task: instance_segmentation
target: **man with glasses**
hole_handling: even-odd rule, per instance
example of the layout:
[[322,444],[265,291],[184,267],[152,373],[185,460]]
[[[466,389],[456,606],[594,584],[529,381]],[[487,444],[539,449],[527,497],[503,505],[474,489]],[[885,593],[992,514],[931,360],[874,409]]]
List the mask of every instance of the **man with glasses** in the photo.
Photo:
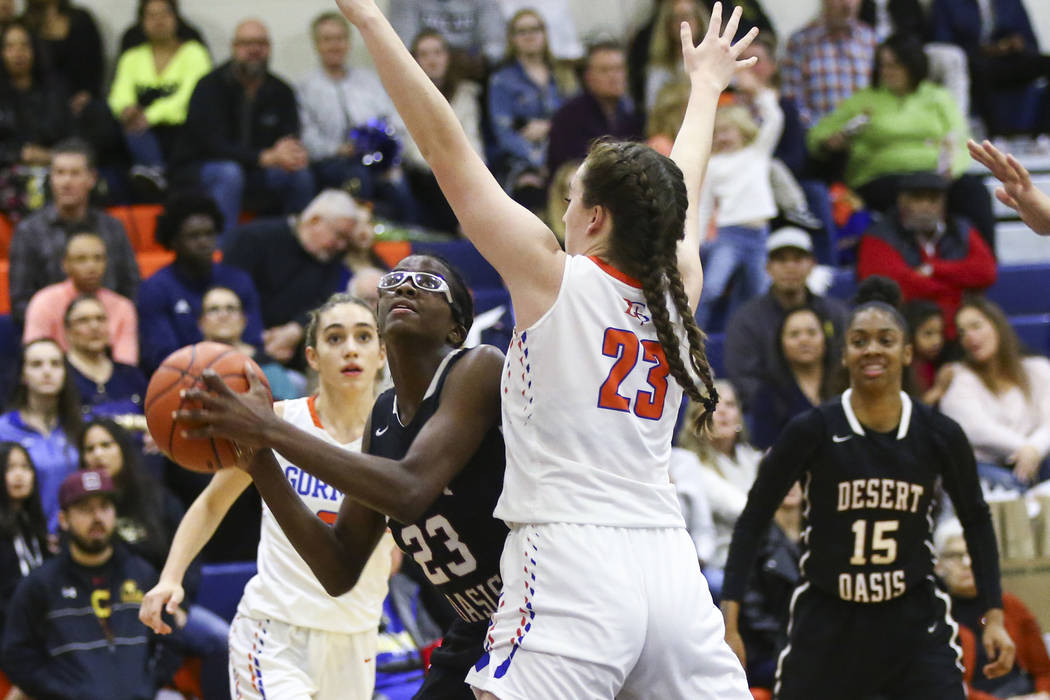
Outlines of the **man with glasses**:
[[68,240],[61,264],[66,280],[45,287],[32,296],[26,309],[23,344],[42,338],[53,338],[65,352],[69,350],[63,317],[67,307],[77,296],[90,295],[98,299],[106,313],[109,338],[112,344],[112,357],[113,361],[136,366],[139,359],[138,318],[135,306],[129,299],[102,286],[107,266],[107,254],[105,242],[98,233],[87,230],[74,233]]
[[181,165],[194,166],[202,185],[219,205],[228,229],[235,225],[240,215],[243,197],[264,212],[289,214],[301,211],[316,191],[305,148],[299,139],[300,126],[297,102],[291,87],[268,70],[270,39],[266,26],[260,20],[248,19],[237,25],[232,44],[232,58],[201,79],[197,84],[191,98],[181,140],[174,159]]
[[362,210],[346,192],[339,190],[325,190],[310,203],[299,217],[259,219],[230,232],[230,241],[225,250],[224,262],[247,272],[254,282],[259,293],[261,314],[264,327],[263,340],[266,354],[284,364],[303,368],[304,360],[299,350],[309,311],[319,306],[338,289],[346,276],[341,258],[366,216]]
[[233,290],[219,285],[208,290],[203,297],[198,325],[204,340],[231,345],[256,361],[264,373],[275,401],[294,399],[306,395],[307,379],[300,373],[282,366],[257,348],[244,341],[246,319],[241,300]]
[[1050,662],[1039,625],[1032,613],[1018,597],[1003,591],[1003,612],[1005,628],[1016,646],[1016,661],[1010,672],[1004,676],[990,680],[983,674],[983,667],[989,660],[982,645],[976,643],[976,636],[982,628],[982,619],[972,567],[961,525],[955,518],[942,523],[935,532],[934,543],[937,555],[935,570],[945,585],[952,599],[951,610],[953,618],[960,624],[960,638],[969,698],[973,700],[991,700],[995,698],[1009,698],[1029,700],[1050,700]]

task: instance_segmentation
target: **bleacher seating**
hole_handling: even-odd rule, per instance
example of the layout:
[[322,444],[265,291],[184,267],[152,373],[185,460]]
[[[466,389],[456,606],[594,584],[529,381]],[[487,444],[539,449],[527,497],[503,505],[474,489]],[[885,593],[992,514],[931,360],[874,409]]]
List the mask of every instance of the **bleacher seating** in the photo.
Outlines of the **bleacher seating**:
[[412,247],[412,252],[418,254],[437,255],[447,260],[461,272],[471,289],[477,291],[484,288],[503,288],[502,279],[493,267],[488,263],[468,240],[462,239],[452,239],[454,240],[433,242],[429,241],[413,242]]
[[827,296],[848,301],[855,295],[857,286],[856,277],[853,269],[835,269],[832,274],[832,280],[826,292]]
[[246,584],[257,572],[257,562],[251,561],[216,564],[206,564],[201,567],[201,581],[197,596],[197,603],[228,621],[232,620]]
[[1022,264],[1020,265],[1000,265],[997,282],[987,291],[987,296],[1001,306],[1008,315],[1016,315],[1050,313],[1050,294],[1046,294],[1046,286],[1050,281],[1050,264]]
[[1014,315],[1009,316],[1009,321],[1027,350],[1039,354],[1050,354],[1050,314]]

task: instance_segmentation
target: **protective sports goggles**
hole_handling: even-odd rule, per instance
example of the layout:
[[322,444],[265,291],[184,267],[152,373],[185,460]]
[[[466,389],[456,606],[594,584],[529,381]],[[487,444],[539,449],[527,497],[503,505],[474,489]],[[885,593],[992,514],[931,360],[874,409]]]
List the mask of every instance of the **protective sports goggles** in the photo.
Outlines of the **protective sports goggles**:
[[453,300],[449,286],[445,279],[435,274],[424,272],[393,271],[382,276],[379,280],[377,285],[380,290],[395,290],[408,281],[418,290],[443,294],[450,306],[454,306]]

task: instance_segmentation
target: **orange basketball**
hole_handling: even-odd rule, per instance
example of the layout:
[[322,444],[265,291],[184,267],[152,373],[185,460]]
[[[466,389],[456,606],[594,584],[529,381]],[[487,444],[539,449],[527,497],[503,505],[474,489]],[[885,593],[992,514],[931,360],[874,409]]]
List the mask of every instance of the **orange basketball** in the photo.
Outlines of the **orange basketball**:
[[269,390],[269,385],[260,367],[246,355],[231,346],[215,342],[205,341],[178,350],[167,357],[151,377],[146,394],[144,408],[148,428],[159,449],[168,457],[185,468],[199,472],[210,473],[236,464],[235,450],[230,441],[221,438],[203,439],[192,439],[181,436],[182,431],[189,427],[174,420],[173,411],[199,408],[199,402],[185,400],[179,395],[184,389],[204,386],[200,376],[205,369],[212,368],[233,391],[242,393],[248,390],[249,384],[244,371],[245,363],[250,362],[253,369]]

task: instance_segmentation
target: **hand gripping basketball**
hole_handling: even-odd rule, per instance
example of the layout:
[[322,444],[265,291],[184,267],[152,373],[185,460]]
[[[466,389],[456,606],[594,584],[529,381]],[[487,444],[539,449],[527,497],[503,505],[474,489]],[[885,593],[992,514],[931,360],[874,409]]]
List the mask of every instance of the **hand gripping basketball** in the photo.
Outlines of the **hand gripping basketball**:
[[267,441],[271,431],[267,428],[278,420],[273,411],[269,390],[256,373],[252,365],[246,363],[244,371],[250,388],[244,393],[236,393],[211,369],[204,370],[200,376],[205,388],[193,387],[184,391],[183,396],[187,401],[197,404],[198,408],[178,410],[175,414],[176,420],[187,425],[185,437],[192,439],[226,438],[233,442],[238,453],[239,466],[244,466],[256,449],[270,446]]
[[[180,349],[168,356],[153,374],[147,388],[144,410],[148,428],[158,448],[179,465],[191,470],[208,473],[243,462],[243,446],[223,438],[191,439],[185,433],[186,424],[176,421],[176,414],[179,410],[198,407],[185,394],[186,390],[203,386],[203,372],[210,372],[218,378],[220,384],[228,384],[233,391],[245,391],[251,387],[249,376],[261,377],[261,371],[248,356],[230,345],[204,341]],[[246,364],[253,368],[248,374],[244,371]]]

